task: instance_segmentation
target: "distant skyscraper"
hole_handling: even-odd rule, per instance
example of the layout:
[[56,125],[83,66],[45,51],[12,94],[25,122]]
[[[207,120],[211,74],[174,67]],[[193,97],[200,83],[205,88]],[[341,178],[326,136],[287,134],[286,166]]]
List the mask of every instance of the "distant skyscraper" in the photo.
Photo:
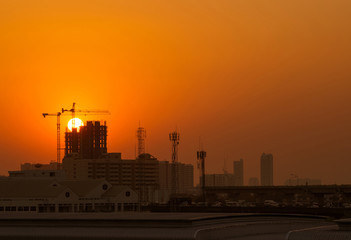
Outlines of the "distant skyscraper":
[[243,186],[243,159],[238,160],[240,161],[234,161],[233,165],[234,169],[235,184],[235,186]]
[[273,155],[271,154],[267,154],[263,153],[261,157],[261,185],[264,186],[273,186]]

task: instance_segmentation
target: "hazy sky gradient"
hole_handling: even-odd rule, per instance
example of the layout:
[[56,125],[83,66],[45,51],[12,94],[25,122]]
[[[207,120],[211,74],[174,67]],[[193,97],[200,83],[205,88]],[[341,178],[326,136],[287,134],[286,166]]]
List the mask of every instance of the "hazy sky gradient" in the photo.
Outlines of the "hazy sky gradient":
[[[195,164],[200,135],[207,154],[207,173],[222,173],[225,158],[227,170],[232,173],[232,160],[244,159],[245,185],[250,177],[259,177],[259,159],[263,151],[274,155],[274,184],[281,184],[293,173],[300,177],[321,178],[323,183],[351,183],[350,169],[351,165],[351,67],[351,1],[319,0],[264,1],[236,0],[208,1],[204,0],[150,1],[87,0],[81,1],[12,0],[0,2],[0,77],[1,103],[0,174],[6,175],[8,170],[16,170],[22,162],[47,162],[56,158],[56,118],[43,119],[41,112],[58,112],[62,107],[69,108],[74,101],[80,109],[108,109],[113,115],[86,118],[82,120],[106,119],[108,123],[108,152],[121,152],[124,158],[134,158],[136,140],[135,133],[139,120],[147,131],[146,150],[161,160],[170,160],[170,145],[167,134],[177,127],[181,135],[179,161]],[[68,115],[61,122],[68,123]]]

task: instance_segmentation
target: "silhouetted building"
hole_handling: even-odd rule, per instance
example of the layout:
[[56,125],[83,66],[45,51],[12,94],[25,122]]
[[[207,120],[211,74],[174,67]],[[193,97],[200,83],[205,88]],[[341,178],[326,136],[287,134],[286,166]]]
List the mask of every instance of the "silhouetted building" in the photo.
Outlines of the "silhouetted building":
[[56,162],[50,162],[49,164],[35,163],[36,164],[30,163],[22,163],[20,167],[21,171],[30,170],[54,170],[61,169],[61,164]]
[[19,166],[21,170],[17,171],[8,171],[10,180],[11,179],[17,179],[15,180],[24,179],[38,179],[36,180],[45,179],[49,179],[64,180],[65,178],[65,173],[61,168],[61,164],[56,162],[52,162],[48,164],[35,163],[37,164],[29,163],[24,163]]
[[259,186],[259,182],[258,178],[254,177],[251,177],[249,180],[248,185],[251,186]]
[[285,181],[285,185],[290,186],[309,185],[322,185],[322,183],[320,179],[301,178],[290,178]]
[[71,132],[65,131],[65,156],[75,153],[79,154],[81,158],[89,159],[100,158],[103,154],[107,153],[107,130],[106,121],[103,126],[99,121],[88,121],[85,126],[80,127],[79,131],[74,127]]
[[137,159],[131,160],[121,158],[121,153],[108,153],[98,158],[90,159],[80,158],[78,154],[72,154],[67,157],[64,157],[63,162],[63,168],[65,171],[67,179],[72,180],[104,179],[113,185],[122,185],[130,187],[140,195],[141,201],[146,201],[151,202],[155,201],[155,190],[159,188],[159,177],[158,160],[149,154],[141,154]]
[[185,193],[192,193],[194,186],[193,180],[194,168],[192,164],[186,164],[178,162],[175,163],[175,167],[177,180],[177,187],[176,191],[172,191],[172,178],[173,180],[172,171],[172,163],[165,161],[158,161],[159,167],[159,201],[163,202],[167,202],[171,194],[172,193],[176,192],[180,194]]
[[69,181],[61,181],[50,179],[45,180],[31,179],[9,179],[0,181],[0,212],[28,212],[105,212],[130,211],[136,211],[138,208],[138,194],[127,186],[113,186],[105,180]]
[[[218,187],[231,186],[235,186],[235,178],[234,174],[205,174],[205,183],[206,187]],[[202,176],[200,176],[200,184],[202,187]]]
[[62,170],[23,170],[21,171],[8,171],[10,180],[11,179],[48,179],[65,180],[65,172]]
[[243,169],[243,159],[238,160],[240,161],[234,161],[233,164],[234,169],[233,169],[235,180],[235,186],[243,186],[243,180],[244,176]]
[[263,153],[261,157],[261,185],[264,186],[273,186],[273,155],[271,154],[267,154]]
[[[100,126],[100,122],[87,122],[87,125],[80,127],[79,133],[76,128],[70,132],[66,132],[65,143],[65,156],[62,161],[64,171],[67,179],[72,180],[105,179],[113,185],[121,185],[128,186],[138,193],[141,202],[154,202],[160,199],[167,199],[171,191],[170,187],[172,175],[169,162],[159,162],[156,158],[149,154],[145,153],[140,154],[136,159],[122,159],[121,153],[107,153],[107,128],[106,123]],[[178,180],[178,193],[184,193],[193,188],[193,166],[189,164],[176,163],[176,172]]]

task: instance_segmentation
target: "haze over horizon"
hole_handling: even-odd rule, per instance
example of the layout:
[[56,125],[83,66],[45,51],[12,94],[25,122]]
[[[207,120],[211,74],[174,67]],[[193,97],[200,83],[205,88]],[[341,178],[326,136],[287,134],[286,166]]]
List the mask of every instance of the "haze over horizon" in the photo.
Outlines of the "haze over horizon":
[[[1,91],[0,146],[0,175],[7,175],[8,170],[17,170],[22,162],[45,163],[56,159],[56,117],[43,118],[41,112],[54,113],[75,103],[79,109],[106,109],[112,113],[107,116],[81,116],[82,120],[106,120],[108,127],[108,152],[121,152],[124,159],[135,157],[136,130],[140,122],[147,132],[146,150],[160,160],[170,160],[171,150],[168,134],[176,128],[180,131],[179,161],[195,165],[200,136],[207,154],[206,173],[222,173],[225,158],[227,170],[232,173],[234,160],[244,159],[244,185],[252,177],[259,177],[260,157],[263,152],[274,154],[274,184],[281,185],[293,173],[302,178],[318,178],[325,184],[351,184],[351,177],[349,173],[351,153],[351,74],[350,70],[351,50],[351,1],[343,0],[280,1],[276,0],[250,1],[197,1],[193,0],[167,1],[146,1],[80,0],[74,1],[15,0],[0,2],[0,87]],[[69,118],[68,114],[62,120],[62,136]],[[197,170],[194,181],[198,182]]]

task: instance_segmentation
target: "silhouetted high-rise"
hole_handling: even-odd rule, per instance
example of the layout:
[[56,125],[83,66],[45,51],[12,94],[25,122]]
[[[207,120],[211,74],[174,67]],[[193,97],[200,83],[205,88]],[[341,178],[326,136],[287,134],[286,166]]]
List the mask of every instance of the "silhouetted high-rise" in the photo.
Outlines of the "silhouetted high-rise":
[[234,161],[233,165],[234,169],[235,186],[243,186],[243,159],[238,160],[240,161]]
[[78,133],[77,128],[73,128],[71,132],[65,132],[65,155],[73,153],[77,153],[81,158],[88,159],[100,158],[102,155],[107,153],[107,127],[105,122],[102,126],[99,121],[88,121],[85,126],[81,126]]
[[263,153],[261,157],[261,185],[264,186],[273,186],[273,155],[271,154],[267,154]]

